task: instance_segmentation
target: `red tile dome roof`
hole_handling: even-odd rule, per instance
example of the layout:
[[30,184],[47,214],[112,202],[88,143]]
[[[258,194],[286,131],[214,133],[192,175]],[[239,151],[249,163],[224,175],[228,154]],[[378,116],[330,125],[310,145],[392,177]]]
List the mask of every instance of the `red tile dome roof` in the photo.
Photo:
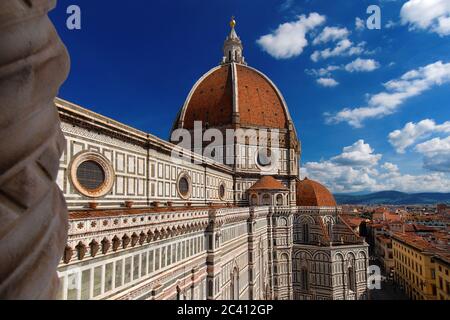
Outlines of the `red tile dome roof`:
[[337,206],[334,196],[331,193],[326,187],[319,183],[315,181],[306,178],[303,180],[297,181],[296,189],[297,189],[296,193],[297,201],[297,206],[302,206],[325,207],[333,207]]
[[281,190],[288,191],[289,189],[280,182],[273,177],[271,176],[264,176],[254,184],[249,190],[249,191],[268,190]]
[[290,118],[287,107],[281,94],[274,84],[263,74],[255,69],[239,63],[227,63],[212,69],[199,80],[192,89],[177,119],[174,128],[194,129],[194,121],[201,121],[209,127],[231,127],[235,124],[245,127],[288,128]]

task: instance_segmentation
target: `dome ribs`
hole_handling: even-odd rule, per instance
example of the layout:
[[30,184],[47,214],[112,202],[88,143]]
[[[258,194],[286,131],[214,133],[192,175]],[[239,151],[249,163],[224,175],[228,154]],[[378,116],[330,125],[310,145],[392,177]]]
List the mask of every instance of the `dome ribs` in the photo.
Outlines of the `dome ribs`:
[[238,77],[238,85],[239,107],[241,126],[257,126],[271,128],[286,128],[287,119],[283,107],[283,103],[277,92],[267,80],[262,75],[247,66],[237,65]]
[[184,122],[184,127],[188,129],[194,129],[194,121],[202,121],[204,125],[208,124],[208,127],[213,127],[222,126],[231,123],[233,110],[231,68],[227,65],[226,65],[214,71],[199,84],[192,95],[187,107]]
[[[232,63],[223,65],[210,71],[194,87],[185,105],[185,112],[181,112],[181,122],[186,129],[194,129],[194,121],[202,121],[208,128],[221,127],[233,125],[233,104],[236,97],[239,122],[241,127],[255,127],[277,129],[287,129],[289,122],[287,108],[284,104],[284,100],[269,79],[257,70],[244,65]],[[233,67],[237,78],[233,78]],[[237,92],[234,94],[234,86]]]

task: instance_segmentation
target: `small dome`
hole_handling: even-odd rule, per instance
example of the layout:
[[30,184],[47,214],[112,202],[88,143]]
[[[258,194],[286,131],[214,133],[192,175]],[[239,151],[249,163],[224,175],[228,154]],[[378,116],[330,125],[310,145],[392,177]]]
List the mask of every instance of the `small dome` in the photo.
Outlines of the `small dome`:
[[276,191],[281,190],[286,191],[290,190],[282,184],[282,183],[271,176],[264,176],[254,184],[249,190],[249,191],[268,190],[268,191],[272,190]]
[[334,197],[331,193],[326,187],[319,183],[315,181],[306,178],[303,180],[297,182],[296,188],[297,206],[302,206],[325,207],[336,207],[337,205]]

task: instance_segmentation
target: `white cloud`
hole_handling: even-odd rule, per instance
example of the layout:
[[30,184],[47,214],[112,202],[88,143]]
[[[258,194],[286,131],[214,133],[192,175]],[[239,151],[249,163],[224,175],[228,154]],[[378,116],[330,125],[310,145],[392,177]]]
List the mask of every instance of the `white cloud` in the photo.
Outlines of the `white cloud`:
[[308,176],[321,182],[324,183],[336,192],[343,192],[367,190],[376,188],[377,183],[373,176],[378,175],[378,171],[374,168],[378,163],[382,156],[378,154],[374,154],[374,150],[367,144],[363,140],[359,140],[351,146],[345,147],[340,155],[331,158],[331,159],[319,162],[306,162],[302,171],[303,176]]
[[332,57],[341,56],[349,56],[362,54],[364,51],[364,47],[365,43],[363,42],[359,43],[358,45],[354,45],[354,43],[348,39],[344,39],[339,41],[333,49],[329,48],[320,51],[318,50],[314,51],[311,57],[312,61],[316,62],[322,59],[327,59]]
[[335,80],[332,78],[320,78],[315,81],[320,85],[326,87],[334,87],[338,85],[340,84]]
[[[332,75],[334,71],[343,70],[350,72],[370,72],[379,68],[379,63],[372,59],[362,59],[358,58],[350,63],[346,65],[339,65],[341,66],[333,65],[329,65],[326,67],[315,69],[306,69],[305,72],[309,75],[319,78],[321,78],[316,80],[319,84],[325,85],[328,84],[332,84],[336,85],[339,83],[332,79]],[[329,81],[330,77],[333,81]]]
[[379,160],[382,158],[382,154],[373,154],[374,150],[370,146],[370,145],[365,143],[364,140],[359,140],[351,146],[345,147],[342,154],[331,159],[332,162],[342,165],[357,167],[363,166],[364,167],[369,167],[377,165]]
[[395,147],[396,151],[399,153],[404,153],[406,149],[414,144],[419,140],[427,137],[433,133],[445,133],[450,132],[450,120],[440,125],[437,125],[434,120],[429,119],[425,119],[417,123],[410,122],[405,125],[403,129],[394,131],[389,134],[389,141],[391,145]]
[[328,187],[334,192],[382,191],[385,190],[395,190],[414,193],[419,192],[450,192],[450,178],[448,174],[443,172],[437,172],[426,174],[413,175],[409,174],[402,175],[397,165],[389,162],[380,165],[381,155],[375,154],[370,145],[361,140],[351,146],[344,148],[342,154],[335,156],[330,159],[317,162],[306,162],[301,172],[302,177],[308,177],[322,183]]
[[[397,153],[405,153],[407,148],[433,135],[444,134],[450,133],[450,121],[445,122],[442,124],[436,124],[434,120],[426,119],[416,123],[407,123],[403,129],[394,131],[389,134],[389,141],[396,149]],[[426,170],[441,172],[450,172],[450,136],[445,137],[447,138],[436,137],[416,145],[413,150],[424,156],[423,161],[423,166]]]
[[428,192],[450,192],[450,180],[447,174],[441,173],[436,173],[416,175],[394,173],[394,174],[389,175],[378,178],[379,183],[376,189],[371,191],[394,190],[411,193]]
[[402,24],[409,24],[412,29],[417,29],[428,30],[436,33],[442,36],[450,35],[450,0],[408,0],[403,6],[400,13]]
[[306,34],[325,22],[326,18],[318,13],[312,13],[307,17],[304,15],[299,16],[297,21],[288,22],[280,25],[278,27],[273,33],[262,36],[256,41],[262,48],[265,51],[276,59],[288,59],[300,55],[308,44],[308,40],[306,38]]
[[393,173],[398,173],[399,171],[399,167],[396,165],[392,163],[388,162],[386,162],[383,166],[382,164],[382,168],[386,170],[387,171],[392,174]]
[[354,168],[346,166],[340,166],[328,161],[321,162],[307,162],[302,169],[302,176],[316,180],[325,185],[333,192],[352,192],[368,190],[373,190],[377,184],[376,180],[371,177],[370,170],[359,168],[354,169]]
[[362,19],[358,17],[356,17],[355,22],[355,29],[357,30],[361,30],[365,29],[365,21]]
[[415,147],[416,151],[424,155],[424,168],[431,171],[446,172],[450,172],[450,136],[443,139],[439,138],[435,138],[420,144]]
[[312,76],[321,77],[329,77],[333,71],[339,70],[341,67],[334,65],[333,65],[326,66],[328,67],[317,69],[306,69],[305,72],[310,75]]
[[443,63],[441,60],[434,63],[408,72],[398,79],[392,80],[384,84],[386,90],[377,94],[369,96],[368,106],[355,108],[345,108],[333,115],[328,113],[325,114],[327,123],[336,123],[345,122],[354,127],[362,127],[362,122],[367,119],[374,118],[381,118],[396,112],[401,105],[409,98],[419,95],[425,91],[431,89],[433,86],[440,85],[450,82],[450,63]]
[[357,58],[357,59],[350,63],[345,66],[345,70],[349,72],[368,72],[373,71],[379,68],[379,63],[376,61],[372,59],[365,59]]
[[313,41],[313,45],[317,45],[322,43],[326,43],[331,41],[335,41],[347,38],[350,33],[347,28],[330,27],[326,26],[322,31]]
[[435,138],[425,142],[417,145],[415,148],[415,150],[422,154],[430,156],[434,156],[442,154],[450,154],[450,136],[448,137],[443,139],[439,138]]

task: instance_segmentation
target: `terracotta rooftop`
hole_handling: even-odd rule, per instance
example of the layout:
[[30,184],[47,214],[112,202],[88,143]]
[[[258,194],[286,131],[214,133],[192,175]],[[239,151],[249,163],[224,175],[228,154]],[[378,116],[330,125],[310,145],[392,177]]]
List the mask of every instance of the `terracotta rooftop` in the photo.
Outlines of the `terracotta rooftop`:
[[394,233],[393,237],[394,239],[410,246],[422,252],[425,252],[429,254],[440,258],[450,264],[450,245],[446,244],[440,244],[430,241],[428,241],[423,237],[416,234],[404,233]]
[[387,212],[385,216],[385,219],[388,221],[401,221],[401,216],[390,212]]
[[387,225],[382,224],[374,224],[373,223],[372,228],[378,229],[382,229]]
[[306,178],[303,180],[297,182],[297,206],[306,206],[329,207],[333,207],[337,206],[334,196],[331,193],[326,187],[315,181]]
[[435,228],[426,226],[418,224],[404,224],[404,231],[407,232],[435,232],[438,230]]
[[273,177],[271,176],[264,176],[254,184],[249,190],[250,191],[263,190],[290,190],[280,182]]
[[[234,72],[231,64],[225,64],[212,70],[203,76],[190,93],[175,125],[178,128],[182,121],[185,129],[194,129],[194,121],[201,121],[211,127],[229,126],[233,124],[234,99],[239,102],[239,117],[240,125],[250,127],[254,126],[272,128],[288,128],[288,115],[285,109],[283,99],[269,80],[256,70],[245,65],[235,64],[236,68]],[[234,87],[237,89],[235,93]]]
[[347,222],[349,226],[354,227],[358,227],[360,226],[362,222],[366,221],[366,219],[358,217],[346,215],[341,215],[342,218]]
[[419,250],[425,250],[432,247],[432,245],[422,237],[418,236],[414,234],[398,233],[394,233],[393,238],[411,246]]
[[387,244],[392,242],[392,239],[391,238],[384,235],[377,235],[376,237],[378,240],[379,241]]

